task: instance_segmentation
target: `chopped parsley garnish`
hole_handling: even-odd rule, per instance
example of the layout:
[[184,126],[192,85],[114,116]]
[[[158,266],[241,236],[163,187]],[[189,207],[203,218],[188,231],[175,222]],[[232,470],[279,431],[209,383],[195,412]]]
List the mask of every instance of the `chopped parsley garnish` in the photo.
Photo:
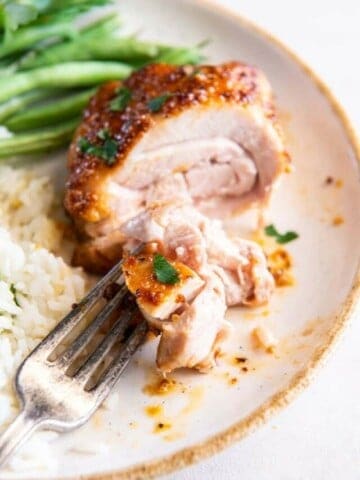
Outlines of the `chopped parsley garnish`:
[[12,293],[15,304],[19,307],[20,307],[20,305],[17,298],[16,293],[17,295],[17,291],[14,284],[12,283],[11,282],[10,288],[10,292]]
[[156,97],[148,101],[147,104],[148,107],[151,112],[155,113],[159,111],[167,100],[171,97],[171,94],[170,93],[166,93],[166,94]]
[[110,110],[113,111],[122,111],[126,108],[130,101],[132,97],[132,93],[131,90],[126,87],[120,87],[116,92],[116,96],[112,99],[109,105],[110,105]]
[[156,278],[160,283],[169,284],[173,285],[179,282],[180,280],[178,271],[167,261],[165,257],[159,254],[155,254],[153,261],[153,267]]
[[93,145],[86,137],[81,137],[78,142],[78,146],[81,152],[87,154],[93,155],[102,159],[106,165],[110,166],[115,163],[118,146],[117,142],[110,136],[108,129],[101,129],[97,134],[98,138],[103,141],[103,145]]
[[109,130],[106,128],[102,128],[104,129],[100,129],[97,133],[97,137],[102,140],[106,140],[106,139],[110,138]]
[[288,231],[283,234],[279,233],[276,228],[273,224],[272,224],[265,227],[265,232],[267,236],[274,237],[277,243],[282,244],[284,244],[292,241],[298,238],[299,237],[298,233],[297,233],[293,231]]

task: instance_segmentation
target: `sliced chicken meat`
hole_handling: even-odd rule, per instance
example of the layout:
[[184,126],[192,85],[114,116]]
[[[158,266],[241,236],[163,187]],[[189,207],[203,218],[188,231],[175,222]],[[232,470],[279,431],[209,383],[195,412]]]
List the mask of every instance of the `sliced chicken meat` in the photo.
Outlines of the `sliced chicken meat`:
[[125,263],[125,276],[129,290],[133,292],[144,315],[161,333],[157,359],[158,366],[164,372],[186,366],[203,370],[213,365],[216,353],[229,328],[224,318],[226,307],[234,305],[257,305],[268,301],[275,284],[267,268],[265,256],[259,246],[246,240],[229,238],[219,221],[256,203],[264,205],[288,159],[275,117],[271,89],[264,75],[256,68],[237,62],[230,62],[219,66],[179,67],[162,64],[150,65],[133,74],[124,83],[112,82],[103,86],[91,100],[73,140],[69,155],[69,177],[66,188],[65,206],[79,233],[79,245],[74,256],[74,263],[96,272],[104,272],[126,252],[130,252],[139,244],[152,242],[161,254],[171,261],[179,273],[179,284],[161,286],[152,273],[152,256],[128,257]]
[[226,307],[224,285],[218,276],[209,271],[205,277],[207,282],[201,291],[195,298],[192,303],[187,305],[179,314],[175,313],[171,316],[170,320],[162,326],[162,332],[157,355],[157,364],[160,370],[166,373],[181,367],[195,368],[201,371],[206,371],[214,366],[215,359],[219,345],[227,336],[231,327],[225,319]]

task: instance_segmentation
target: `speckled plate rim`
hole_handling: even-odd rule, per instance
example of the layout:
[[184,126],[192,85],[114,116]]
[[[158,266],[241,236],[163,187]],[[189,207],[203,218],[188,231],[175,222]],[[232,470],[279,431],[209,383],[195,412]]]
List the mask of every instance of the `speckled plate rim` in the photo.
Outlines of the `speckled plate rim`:
[[[360,297],[360,260],[359,258],[357,272],[351,289],[334,320],[334,324],[322,345],[317,349],[306,367],[295,375],[286,387],[274,395],[260,407],[243,419],[232,426],[200,443],[184,448],[173,454],[125,469],[105,473],[85,475],[79,475],[71,478],[67,477],[66,480],[136,480],[153,478],[183,468],[219,452],[234,442],[243,438],[265,422],[276,412],[283,408],[291,402],[293,398],[309,384],[317,368],[322,365],[349,321]],[[318,89],[326,98],[343,127],[346,135],[356,157],[360,173],[360,141],[345,112],[329,88],[307,64],[296,54],[278,39],[259,26],[228,8],[218,4],[213,0],[192,0],[194,4],[215,10],[220,16],[230,18],[241,27],[256,33],[282,50],[301,67],[304,72],[310,77]],[[63,480],[63,476],[56,480]]]

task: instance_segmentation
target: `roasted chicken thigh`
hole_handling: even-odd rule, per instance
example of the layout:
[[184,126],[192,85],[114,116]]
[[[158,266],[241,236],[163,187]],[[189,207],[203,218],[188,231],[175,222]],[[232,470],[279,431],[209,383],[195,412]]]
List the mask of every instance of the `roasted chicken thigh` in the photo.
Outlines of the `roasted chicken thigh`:
[[[73,140],[69,155],[69,176],[66,189],[65,206],[78,231],[79,243],[73,261],[96,273],[105,271],[126,253],[125,276],[129,290],[137,296],[139,306],[145,316],[162,334],[159,346],[157,364],[163,372],[186,366],[203,370],[213,365],[216,352],[230,328],[224,318],[226,307],[234,305],[258,305],[268,301],[274,286],[273,279],[267,268],[266,259],[260,247],[252,242],[238,238],[229,238],[220,221],[255,204],[265,204],[288,159],[275,117],[271,88],[263,73],[256,68],[236,61],[216,66],[174,66],[163,64],[148,65],[132,75],[124,82],[112,82],[103,86],[91,100]],[[164,290],[151,275],[152,255],[141,260],[128,254],[139,244],[150,244],[182,272],[181,282]],[[146,301],[134,284],[142,275],[150,281],[148,289],[163,293],[160,304]]]

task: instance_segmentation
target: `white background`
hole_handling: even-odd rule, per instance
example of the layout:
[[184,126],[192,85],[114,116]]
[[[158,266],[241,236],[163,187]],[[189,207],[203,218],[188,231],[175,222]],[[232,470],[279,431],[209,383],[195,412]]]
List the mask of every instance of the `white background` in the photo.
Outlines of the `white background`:
[[[272,421],[242,441],[214,457],[187,469],[167,476],[167,480],[360,480],[360,312],[357,313],[323,368],[318,373],[312,384],[284,411],[274,417]],[[296,52],[325,80],[344,107],[356,130],[360,132],[360,0],[217,0],[222,4],[229,7],[266,28]]]

